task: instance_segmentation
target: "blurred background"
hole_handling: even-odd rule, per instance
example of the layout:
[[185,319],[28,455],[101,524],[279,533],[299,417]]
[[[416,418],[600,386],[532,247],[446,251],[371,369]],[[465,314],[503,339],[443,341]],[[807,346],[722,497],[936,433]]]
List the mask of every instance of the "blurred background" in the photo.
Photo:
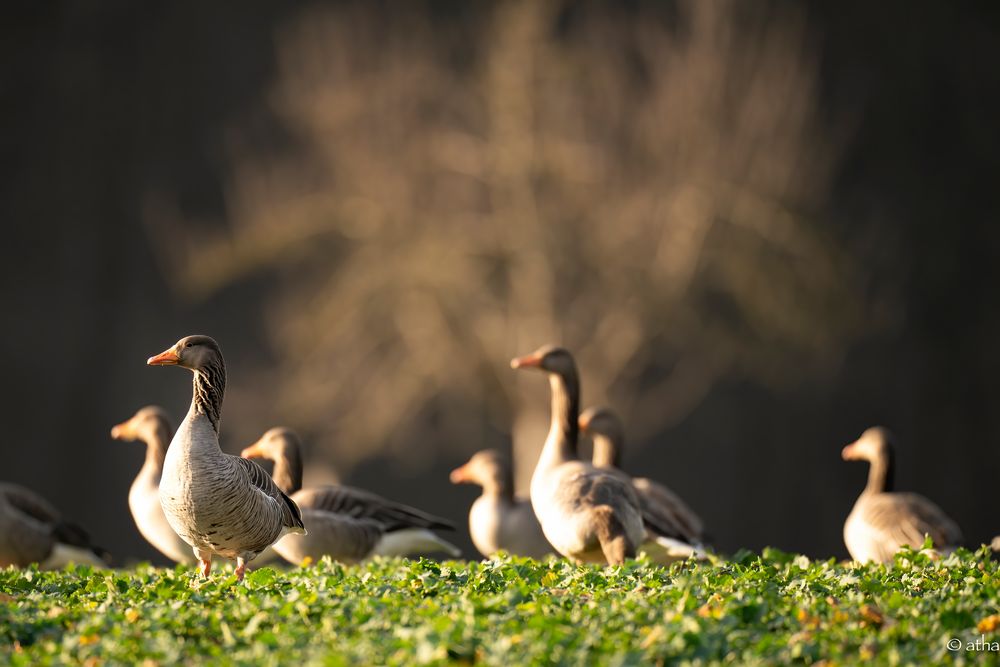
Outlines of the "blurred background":
[[889,426],[899,438],[897,486],[929,495],[958,521],[973,546],[1000,532],[994,483],[1000,470],[1000,352],[997,120],[1000,7],[913,3],[458,1],[143,4],[102,1],[11,4],[2,23],[3,144],[0,356],[5,479],[37,489],[86,526],[122,563],[141,558],[164,562],[139,536],[128,513],[127,490],[144,457],[141,445],[111,441],[108,429],[145,404],[161,404],[180,422],[191,398],[189,372],[145,367],[145,359],[189,333],[208,333],[221,341],[230,373],[222,426],[223,447],[234,454],[274,424],[292,426],[304,436],[308,483],[340,479],[452,518],[470,558],[465,516],[477,490],[448,485],[447,472],[480,448],[513,448],[525,491],[548,418],[548,385],[539,375],[511,372],[508,360],[550,341],[578,355],[585,404],[609,403],[627,423],[626,469],[665,481],[700,511],[722,551],[771,545],[820,557],[845,557],[841,527],[865,481],[867,466],[840,461],[840,449],[874,423]]

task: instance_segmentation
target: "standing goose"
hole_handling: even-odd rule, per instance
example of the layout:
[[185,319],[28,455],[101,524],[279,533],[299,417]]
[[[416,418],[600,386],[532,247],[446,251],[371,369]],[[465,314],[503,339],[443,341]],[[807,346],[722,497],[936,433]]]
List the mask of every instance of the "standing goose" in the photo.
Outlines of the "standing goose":
[[884,428],[874,427],[866,430],[857,441],[844,447],[842,454],[843,460],[864,460],[870,463],[868,482],[844,525],[844,541],[853,559],[860,562],[891,563],[896,552],[905,544],[917,549],[922,547],[926,536],[930,536],[936,549],[944,551],[952,550],[962,542],[962,535],[958,526],[935,504],[920,494],[893,492],[894,462],[894,448],[891,434]]
[[107,564],[107,553],[94,546],[86,532],[78,526],[63,519],[59,512],[44,498],[24,487],[9,483],[0,483],[0,567],[16,566],[21,567],[37,562],[42,569],[55,569],[74,563],[103,567]]
[[300,564],[307,558],[317,560],[326,554],[339,561],[356,562],[375,556],[399,556],[443,551],[454,557],[460,555],[459,549],[436,535],[431,529],[455,529],[451,522],[405,505],[387,500],[373,493],[346,486],[329,486],[302,488],[302,469],[301,448],[298,436],[290,429],[279,427],[268,430],[256,443],[242,450],[242,457],[267,459],[274,463],[272,477],[277,486],[292,497],[301,509],[308,536],[289,535],[274,545],[274,551],[293,564]]
[[470,483],[482,486],[482,494],[472,505],[469,515],[469,531],[474,545],[484,556],[489,557],[501,550],[517,555],[540,559],[554,552],[544,535],[528,499],[515,496],[512,469],[509,459],[497,450],[487,449],[477,453],[466,463],[451,472],[450,481],[454,484]]
[[173,433],[169,420],[164,410],[157,406],[147,406],[136,412],[134,416],[112,428],[111,437],[116,440],[129,442],[142,441],[146,446],[145,462],[131,485],[128,498],[129,507],[138,530],[147,541],[162,554],[176,562],[190,565],[196,562],[190,547],[169,525],[160,502],[159,489],[165,456]]
[[632,485],[579,459],[577,449],[579,397],[579,382],[575,361],[566,349],[545,345],[531,355],[511,360],[511,367],[543,370],[548,374],[551,388],[551,426],[531,480],[530,491],[531,503],[546,538],[559,553],[573,561],[619,564],[634,556],[646,537],[639,502]]
[[220,448],[218,438],[226,375],[224,360],[217,342],[208,336],[194,335],[180,339],[175,345],[146,361],[150,365],[177,365],[193,371],[193,394],[191,406],[167,450],[160,485],[160,501],[169,526],[193,549],[204,577],[209,575],[213,556],[236,560],[236,578],[242,582],[247,563],[287,533],[306,533],[297,505],[282,492],[262,468],[252,461],[223,453]]
[[643,507],[644,520],[648,523],[665,523],[670,527],[668,536],[676,535],[689,545],[701,545],[705,540],[702,520],[669,488],[651,479],[631,477],[621,470],[621,460],[624,442],[624,428],[620,419],[609,407],[592,407],[580,414],[579,423],[581,432],[590,435],[593,443],[593,463],[598,469],[606,470],[631,482],[636,490]]

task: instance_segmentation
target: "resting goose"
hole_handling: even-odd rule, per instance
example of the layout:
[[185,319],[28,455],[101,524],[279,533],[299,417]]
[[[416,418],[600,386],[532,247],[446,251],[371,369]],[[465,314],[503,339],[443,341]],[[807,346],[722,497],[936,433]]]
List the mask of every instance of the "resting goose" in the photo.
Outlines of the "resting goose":
[[943,551],[952,550],[962,542],[960,528],[935,504],[920,494],[893,492],[894,448],[891,435],[885,428],[873,427],[865,431],[857,441],[844,447],[842,454],[843,460],[864,460],[870,463],[868,482],[844,525],[844,541],[853,559],[860,562],[891,563],[896,552],[905,544],[918,549],[923,545],[926,536],[930,536],[936,549]]
[[649,478],[633,478],[621,470],[621,460],[624,443],[624,428],[620,419],[609,407],[591,407],[580,414],[579,423],[581,432],[590,436],[593,444],[593,464],[598,468],[619,476],[632,483],[643,506],[644,522],[649,523],[664,523],[671,527],[668,536],[676,535],[689,545],[700,545],[705,541],[703,522],[675,493],[665,486]]
[[551,388],[551,426],[530,483],[531,503],[545,536],[557,552],[574,561],[619,564],[634,556],[646,537],[639,501],[631,485],[579,458],[577,453],[579,384],[575,361],[566,349],[545,345],[531,355],[511,360],[511,367],[542,370],[548,374]]
[[515,496],[512,469],[508,458],[496,450],[489,449],[478,452],[466,463],[451,472],[450,481],[454,484],[471,483],[482,487],[482,494],[474,501],[469,514],[469,525],[470,535],[475,546],[484,556],[489,557],[502,550],[512,554],[540,559],[554,552],[544,535],[528,499]]
[[0,483],[0,567],[16,566],[21,567],[37,562],[42,569],[55,569],[74,563],[103,567],[107,564],[107,553],[93,545],[85,531],[78,526],[63,519],[59,512],[44,498],[24,487],[9,483]]
[[308,535],[288,535],[272,547],[276,553],[293,564],[300,564],[307,558],[317,560],[326,554],[339,561],[356,562],[375,556],[402,556],[443,551],[454,557],[460,555],[459,549],[436,535],[431,529],[455,529],[451,522],[408,506],[387,500],[373,493],[346,486],[329,486],[302,488],[301,446],[298,436],[290,429],[279,427],[268,431],[255,443],[242,451],[242,457],[267,459],[274,463],[272,477],[276,484],[299,505]]
[[247,563],[287,533],[306,533],[299,508],[255,462],[221,452],[218,438],[226,375],[224,360],[218,344],[209,336],[196,335],[183,338],[170,348],[147,360],[148,365],[177,365],[193,371],[193,394],[191,406],[167,450],[160,483],[160,501],[169,526],[193,549],[204,577],[209,575],[213,556],[236,560],[236,578],[242,582]]
[[169,420],[164,410],[157,406],[147,406],[136,412],[134,416],[112,428],[111,437],[116,440],[129,442],[140,441],[146,444],[145,461],[130,488],[128,500],[130,510],[138,530],[147,541],[162,554],[176,562],[190,565],[196,562],[189,545],[177,535],[168,523],[160,502],[159,489],[165,455],[173,433]]

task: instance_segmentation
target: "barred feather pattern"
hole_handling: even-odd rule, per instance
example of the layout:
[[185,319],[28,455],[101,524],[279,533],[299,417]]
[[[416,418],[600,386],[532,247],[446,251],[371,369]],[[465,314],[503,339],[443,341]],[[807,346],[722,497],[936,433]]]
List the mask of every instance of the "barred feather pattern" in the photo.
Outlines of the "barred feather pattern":
[[206,416],[217,434],[220,432],[221,408],[226,385],[226,370],[220,354],[217,362],[210,363],[199,369],[194,371],[192,409],[198,413]]
[[160,501],[169,524],[180,537],[195,549],[232,559],[253,558],[287,532],[304,529],[300,512],[293,502],[280,491],[263,469],[252,462],[223,453],[219,448],[214,427],[207,416],[192,410],[184,420],[168,450],[160,486]]
[[300,507],[318,510],[356,519],[370,519],[381,525],[385,532],[409,528],[455,529],[454,524],[448,520],[400,503],[393,502],[373,493],[352,487],[342,486],[328,486],[303,489],[294,494],[293,498]]
[[300,509],[309,534],[287,536],[274,545],[274,551],[292,564],[298,564],[307,558],[316,560],[326,555],[343,562],[357,562],[376,554],[391,555],[443,551],[457,556],[458,549],[434,535],[429,528],[454,528],[453,524],[447,520],[389,500],[370,492],[346,486],[330,486],[301,489],[302,461],[298,437],[290,430],[278,427],[266,433],[261,439],[265,444],[256,448],[255,455],[271,459],[274,464],[272,478],[282,491],[292,494],[292,498]]
[[212,358],[194,370],[193,396],[190,409],[168,448],[160,484],[160,502],[170,527],[197,552],[217,555],[225,558],[250,560],[288,532],[305,532],[300,510],[257,464],[222,452],[217,438],[226,379],[225,368],[221,353],[217,352]]

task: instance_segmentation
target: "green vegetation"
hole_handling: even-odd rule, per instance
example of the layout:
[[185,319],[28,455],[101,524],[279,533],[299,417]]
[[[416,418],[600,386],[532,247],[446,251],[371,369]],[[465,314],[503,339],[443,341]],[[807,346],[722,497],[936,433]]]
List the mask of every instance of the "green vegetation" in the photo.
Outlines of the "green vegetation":
[[[727,661],[737,664],[812,663],[825,659],[840,665],[868,661],[911,664],[1000,661],[1000,653],[988,651],[990,641],[1000,641],[1000,570],[984,550],[933,560],[925,553],[902,552],[893,567],[844,565],[766,550],[762,556],[741,552],[731,561],[708,564],[680,563],[666,569],[639,561],[616,568],[579,567],[557,560],[541,562],[512,558],[482,563],[382,560],[351,568],[328,562],[286,572],[264,568],[248,574],[246,587],[224,572],[203,583],[189,569],[163,570],[144,565],[133,570],[105,571],[81,567],[66,571],[0,570],[0,661],[17,665],[133,663],[172,664],[198,657],[220,664],[393,664],[478,663],[502,665],[530,663],[605,664],[708,663]],[[986,635],[985,652],[948,651],[949,638],[972,642]]]

